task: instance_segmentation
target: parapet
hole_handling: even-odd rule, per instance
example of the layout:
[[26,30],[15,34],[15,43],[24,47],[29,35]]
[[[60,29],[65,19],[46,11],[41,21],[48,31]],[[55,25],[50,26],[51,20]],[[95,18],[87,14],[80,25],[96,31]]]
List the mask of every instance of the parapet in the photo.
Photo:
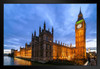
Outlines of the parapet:
[[69,45],[61,42],[60,44],[60,41],[55,40],[55,42],[54,43],[58,45],[67,47],[71,46],[72,48],[72,44],[70,45]]

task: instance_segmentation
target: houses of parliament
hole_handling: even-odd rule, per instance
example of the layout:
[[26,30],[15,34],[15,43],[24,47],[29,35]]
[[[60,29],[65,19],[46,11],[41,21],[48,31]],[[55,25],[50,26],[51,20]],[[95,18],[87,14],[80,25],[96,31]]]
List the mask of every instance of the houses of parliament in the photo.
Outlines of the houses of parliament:
[[53,26],[52,28],[52,32],[50,32],[49,28],[47,31],[46,28],[46,24],[44,21],[44,26],[42,30],[40,26],[39,28],[39,36],[36,36],[36,32],[35,30],[33,35],[32,33],[32,36],[30,44],[25,43],[27,44],[25,44],[25,48],[21,48],[20,46],[20,51],[16,50],[14,50],[14,57],[20,57],[27,58],[31,58],[31,60],[36,61],[44,61],[48,62],[47,61],[59,59],[63,60],[67,60],[82,59],[86,59],[86,24],[82,14],[81,9],[80,10],[80,11],[78,15],[78,18],[75,24],[75,45],[77,46],[73,47],[71,43],[69,46],[61,42],[60,44],[59,40],[57,43],[57,41],[53,42],[54,32]]

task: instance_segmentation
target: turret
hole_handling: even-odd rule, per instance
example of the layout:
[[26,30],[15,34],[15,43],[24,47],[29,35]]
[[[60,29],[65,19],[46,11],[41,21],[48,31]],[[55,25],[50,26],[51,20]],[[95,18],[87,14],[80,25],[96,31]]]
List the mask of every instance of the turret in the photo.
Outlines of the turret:
[[24,45],[27,46],[27,43]]
[[21,47],[20,45],[20,49],[21,51]]
[[33,32],[32,34],[32,39],[33,37]]
[[36,36],[36,31],[34,31],[34,36]]
[[32,34],[32,42],[34,37],[33,34],[32,32]]
[[44,30],[46,30],[45,20],[44,23]]
[[58,44],[60,44],[60,41],[58,41]]
[[31,46],[31,41],[30,44]]
[[70,44],[70,47],[72,47],[72,44]]
[[57,44],[57,40],[55,40],[56,45]]
[[61,44],[62,46],[62,41]]

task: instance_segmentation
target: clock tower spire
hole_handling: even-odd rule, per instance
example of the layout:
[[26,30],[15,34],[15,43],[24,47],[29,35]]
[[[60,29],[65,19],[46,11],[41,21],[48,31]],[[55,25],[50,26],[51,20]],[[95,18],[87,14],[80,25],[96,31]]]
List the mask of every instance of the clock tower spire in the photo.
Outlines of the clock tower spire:
[[84,20],[83,17],[83,15],[81,11],[81,7],[80,6],[80,11],[78,15],[78,18],[76,23],[80,23],[77,21]]
[[86,57],[86,37],[85,39],[86,35],[86,26],[85,21],[83,17],[83,15],[81,11],[81,7],[80,10],[80,11],[78,15],[78,18],[75,25],[75,37],[76,43],[75,41],[76,45],[76,58],[79,59],[85,59]]

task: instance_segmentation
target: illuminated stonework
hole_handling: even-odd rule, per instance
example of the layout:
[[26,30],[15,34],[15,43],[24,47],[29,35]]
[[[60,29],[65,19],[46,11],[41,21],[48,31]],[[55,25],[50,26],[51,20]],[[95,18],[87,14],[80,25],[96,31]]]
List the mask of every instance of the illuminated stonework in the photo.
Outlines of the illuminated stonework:
[[67,60],[65,59],[69,60],[73,60],[75,56],[75,47],[71,47],[71,44],[70,46],[70,47],[69,47],[65,45],[54,43],[53,46],[53,59],[56,59]]
[[[78,19],[75,25],[75,31],[76,45],[76,53],[75,57],[79,59],[82,58],[80,59],[86,58],[86,37],[85,39],[86,35],[86,26],[85,22],[83,18],[83,16],[81,12],[81,9],[80,12],[78,16]],[[78,28],[78,25],[80,25],[82,26]]]
[[[48,30],[46,30],[46,26],[44,21],[44,27],[41,32],[41,27],[39,27],[39,36],[36,36],[36,31],[34,31],[34,36],[32,33],[32,39],[29,45],[28,46],[26,42],[25,48],[20,48],[20,51],[15,50],[14,52],[14,56],[17,57],[31,58],[33,61],[46,61],[58,59],[64,60],[68,60],[81,59],[86,59],[86,47],[85,43],[86,45],[85,40],[86,40],[85,38],[86,26],[85,22],[83,18],[83,16],[80,9],[80,12],[78,16],[78,19],[75,25],[75,33],[76,43],[76,47],[74,47],[71,45],[73,44],[67,45],[63,43],[62,45],[62,41],[60,44],[59,40],[57,44],[57,41],[53,42],[53,35],[54,31],[52,27],[52,32],[50,32],[48,28]],[[80,26],[77,25],[81,24],[80,25]]]
[[27,58],[31,58],[32,54],[32,46],[29,46],[32,44],[28,45],[27,44],[26,42],[25,47],[26,48],[21,48],[20,46],[20,51],[16,50],[14,52],[14,57],[20,57]]

